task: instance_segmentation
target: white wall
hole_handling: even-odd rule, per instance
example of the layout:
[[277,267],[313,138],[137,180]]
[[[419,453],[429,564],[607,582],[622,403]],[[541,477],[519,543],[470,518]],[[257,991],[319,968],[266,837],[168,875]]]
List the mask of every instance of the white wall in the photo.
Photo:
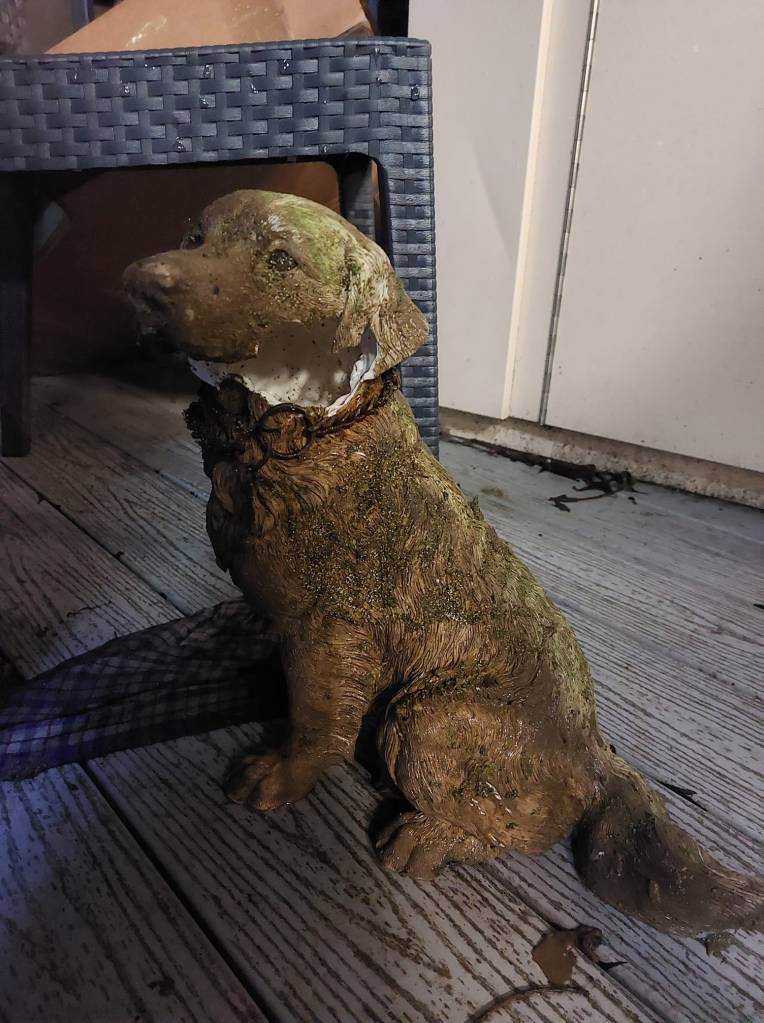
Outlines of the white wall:
[[[514,417],[745,468],[764,470],[764,208],[761,171],[764,164],[764,0],[600,0],[528,0],[411,0],[410,32],[433,43],[436,207],[441,405],[498,419]],[[579,103],[583,96],[586,113],[564,273],[558,275]],[[590,15],[600,9],[588,93],[581,91]],[[560,283],[559,323],[549,332]]]
[[760,0],[639,0],[601,0],[547,419],[549,424],[764,472],[764,3]]

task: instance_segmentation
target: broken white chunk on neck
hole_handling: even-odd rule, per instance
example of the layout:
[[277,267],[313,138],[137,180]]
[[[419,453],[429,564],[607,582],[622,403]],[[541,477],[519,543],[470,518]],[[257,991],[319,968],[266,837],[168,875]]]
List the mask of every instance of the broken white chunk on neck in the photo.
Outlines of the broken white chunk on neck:
[[188,365],[197,378],[217,389],[227,377],[235,379],[252,392],[260,395],[271,405],[287,403],[303,406],[321,405],[329,416],[337,414],[357,393],[363,382],[374,379],[377,351],[375,342],[369,344],[365,338],[355,361],[350,363],[353,351],[328,356],[327,363],[320,373],[307,367],[296,368],[282,365],[267,365],[262,356],[238,362],[226,363],[188,358]]

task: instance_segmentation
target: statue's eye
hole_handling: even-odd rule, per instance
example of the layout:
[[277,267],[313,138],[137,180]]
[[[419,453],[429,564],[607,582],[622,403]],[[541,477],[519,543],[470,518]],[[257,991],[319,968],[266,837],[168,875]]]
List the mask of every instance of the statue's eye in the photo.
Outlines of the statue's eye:
[[202,245],[204,241],[204,233],[200,223],[187,232],[181,244],[181,249],[191,249],[196,248]]
[[271,269],[281,272],[286,272],[294,269],[297,265],[296,260],[285,250],[278,249],[271,252],[268,258],[268,264]]

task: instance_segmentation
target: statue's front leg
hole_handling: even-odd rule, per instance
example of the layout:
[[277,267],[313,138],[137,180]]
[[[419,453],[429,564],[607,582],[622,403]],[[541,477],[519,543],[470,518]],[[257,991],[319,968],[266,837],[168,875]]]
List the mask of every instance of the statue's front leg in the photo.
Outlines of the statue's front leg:
[[235,802],[245,802],[261,810],[270,810],[302,798],[310,792],[323,771],[331,765],[352,759],[363,717],[376,691],[380,673],[380,660],[372,650],[369,636],[342,622],[342,627],[335,626],[328,636],[315,627],[301,634],[299,641],[288,642],[282,650],[282,660],[289,688],[291,729],[290,737],[280,750],[244,756],[236,763],[225,784],[227,796]]

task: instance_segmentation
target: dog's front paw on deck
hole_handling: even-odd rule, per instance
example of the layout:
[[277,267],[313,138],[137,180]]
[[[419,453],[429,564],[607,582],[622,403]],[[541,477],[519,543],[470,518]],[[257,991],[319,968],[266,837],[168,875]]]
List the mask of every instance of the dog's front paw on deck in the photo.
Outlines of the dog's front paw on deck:
[[285,804],[295,802],[307,795],[315,785],[319,773],[313,762],[275,752],[244,756],[236,763],[225,779],[223,786],[227,796],[232,802],[243,803],[263,811],[273,810]]

